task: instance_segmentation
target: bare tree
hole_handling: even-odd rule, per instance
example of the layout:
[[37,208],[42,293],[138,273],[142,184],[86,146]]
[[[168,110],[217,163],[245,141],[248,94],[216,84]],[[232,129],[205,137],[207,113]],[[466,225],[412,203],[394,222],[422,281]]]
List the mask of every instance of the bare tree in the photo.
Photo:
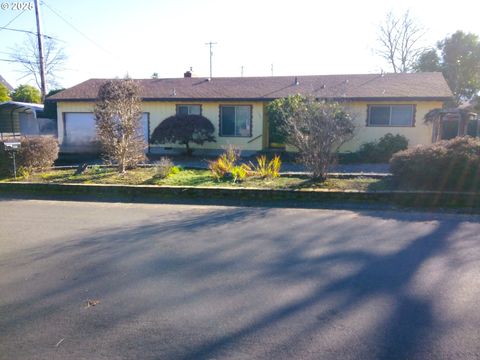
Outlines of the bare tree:
[[418,57],[424,49],[419,43],[425,34],[425,29],[416,22],[410,15],[409,10],[401,16],[397,18],[392,12],[388,12],[385,22],[380,25],[378,40],[378,47],[376,51],[379,55],[388,61],[392,68],[394,73],[402,73],[411,71]]
[[107,162],[117,164],[119,172],[125,173],[126,169],[135,167],[146,158],[144,152],[146,145],[141,127],[140,119],[142,114],[141,107],[141,100],[139,96],[139,87],[138,83],[131,79],[117,79],[108,81],[100,87],[94,111],[96,119],[97,137],[101,145],[104,158]]
[[[33,78],[38,88],[41,88],[40,71],[40,60],[38,48],[38,44],[36,38],[32,36],[28,36],[27,40],[21,45],[17,45],[11,49],[12,53],[9,57],[18,64],[22,70],[18,71],[26,77]],[[45,72],[47,87],[51,88],[59,86],[58,79],[58,73],[64,70],[64,65],[67,59],[64,49],[60,46],[57,41],[49,37],[46,37],[44,43]]]
[[354,133],[354,125],[349,114],[336,102],[329,102],[319,101],[313,97],[303,97],[297,95],[284,99],[278,99],[269,104],[270,112],[276,108],[282,130],[286,137],[286,142],[298,150],[300,162],[313,174],[313,178],[322,180],[326,178],[329,168],[334,161],[339,147],[352,137]]

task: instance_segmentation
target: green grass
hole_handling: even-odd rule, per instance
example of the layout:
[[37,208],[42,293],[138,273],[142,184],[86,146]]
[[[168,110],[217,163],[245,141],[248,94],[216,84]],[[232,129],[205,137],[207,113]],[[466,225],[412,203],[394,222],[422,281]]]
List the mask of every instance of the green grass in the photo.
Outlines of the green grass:
[[[361,177],[349,179],[330,178],[323,182],[314,182],[305,176],[281,177],[273,179],[264,179],[256,177],[251,177],[242,182],[236,183],[232,181],[216,181],[211,175],[210,170],[183,170],[178,173],[163,179],[157,177],[155,168],[139,168],[128,171],[124,174],[119,174],[115,169],[107,168],[92,167],[80,175],[75,175],[75,170],[55,170],[33,174],[26,178],[18,178],[18,181],[49,183],[69,183],[147,185],[168,186],[191,186],[214,187],[251,188],[286,189],[306,189],[349,190],[365,191],[392,190],[392,185],[389,180],[366,178]],[[5,179],[5,181],[15,181],[12,179]]]

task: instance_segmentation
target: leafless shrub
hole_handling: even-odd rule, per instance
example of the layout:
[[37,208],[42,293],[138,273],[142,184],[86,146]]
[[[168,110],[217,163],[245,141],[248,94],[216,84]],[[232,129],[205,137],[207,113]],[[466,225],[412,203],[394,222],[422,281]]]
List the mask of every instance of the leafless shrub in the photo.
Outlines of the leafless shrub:
[[100,87],[94,111],[96,119],[97,136],[102,148],[102,152],[106,161],[118,165],[118,171],[124,173],[127,169],[136,167],[141,162],[145,160],[145,155],[144,151],[146,146],[141,127],[140,119],[142,114],[141,109],[141,101],[139,95],[139,86],[133,79],[117,79],[108,81]]

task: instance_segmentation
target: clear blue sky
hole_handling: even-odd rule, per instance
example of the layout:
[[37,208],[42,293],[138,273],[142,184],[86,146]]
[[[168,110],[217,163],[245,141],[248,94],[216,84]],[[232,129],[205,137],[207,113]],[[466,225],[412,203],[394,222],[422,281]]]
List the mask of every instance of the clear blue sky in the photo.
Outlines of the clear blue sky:
[[[214,48],[213,76],[240,76],[243,65],[245,76],[269,76],[273,62],[274,75],[292,75],[378,72],[382,69],[389,71],[389,67],[372,50],[376,43],[378,25],[390,10],[400,14],[407,9],[428,30],[423,43],[428,46],[459,29],[480,34],[480,21],[473,1],[458,0],[446,7],[435,1],[401,0],[326,1],[314,0],[283,1],[279,0],[204,0],[83,0],[79,1],[47,0],[41,7],[44,33],[62,40],[68,59],[59,81],[66,88],[93,77],[105,78],[128,75],[135,78],[149,78],[154,71],[161,77],[180,77],[191,66],[197,76],[209,76],[209,52],[205,43],[211,40],[218,43]],[[23,42],[27,35],[0,29],[0,58],[5,60],[14,45]],[[20,78],[16,64],[0,61],[0,73],[14,86],[30,81]],[[27,10],[8,26],[14,28],[35,31],[34,11]],[[4,26],[20,12],[10,9],[0,11],[0,26]],[[50,10],[48,5],[86,36],[81,35]],[[13,0],[0,0],[11,4]]]

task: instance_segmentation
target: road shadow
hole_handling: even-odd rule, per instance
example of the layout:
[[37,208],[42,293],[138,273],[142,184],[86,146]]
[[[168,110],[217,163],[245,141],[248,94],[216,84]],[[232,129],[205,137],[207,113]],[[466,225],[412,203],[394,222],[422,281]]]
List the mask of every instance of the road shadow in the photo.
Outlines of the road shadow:
[[[39,323],[53,324],[61,316],[71,316],[63,336],[75,339],[87,331],[89,335],[82,345],[80,340],[72,340],[73,346],[102,346],[128,358],[197,359],[232,358],[234,351],[243,351],[247,358],[255,348],[256,341],[265,341],[261,358],[292,358],[296,355],[308,358],[336,359],[349,346],[359,351],[342,358],[397,359],[414,359],[431,350],[431,334],[439,330],[433,309],[435,299],[412,292],[412,285],[424,266],[439,257],[450,257],[452,242],[464,222],[479,221],[476,217],[423,213],[405,213],[369,211],[323,213],[312,217],[307,210],[292,211],[286,218],[281,209],[261,208],[218,208],[207,212],[182,211],[170,216],[163,216],[139,224],[100,229],[86,236],[76,237],[25,250],[0,260],[0,271],[9,272],[8,282],[3,282],[2,292],[16,292],[21,284],[21,296],[0,302],[0,328],[18,337]],[[383,317],[364,329],[356,326],[352,316],[376,299],[389,299],[388,311],[382,310]],[[330,352],[306,355],[316,346],[305,339],[327,338],[336,334],[343,339],[351,339],[350,328],[356,338],[353,342],[319,347]],[[110,345],[98,345],[94,337],[106,342],[104,335],[138,321],[143,320],[141,329],[121,332],[120,336],[108,339]],[[283,288],[296,288],[303,285],[307,291],[294,291],[288,301],[281,300]],[[47,355],[54,351],[68,357],[68,350],[48,348],[43,343],[37,350]],[[476,236],[472,229],[462,234],[475,252],[480,246],[471,240]],[[85,300],[98,297],[102,302],[96,309],[84,309]],[[456,256],[454,266],[461,269],[463,256]],[[163,319],[149,325],[144,316]],[[11,350],[10,345],[0,340],[0,349]],[[31,278],[25,279],[25,268],[31,268]],[[476,253],[469,261],[480,260],[480,252]],[[173,319],[164,314],[177,314],[179,320]],[[94,348],[84,354],[95,356]],[[88,310],[95,316],[84,315]]]

